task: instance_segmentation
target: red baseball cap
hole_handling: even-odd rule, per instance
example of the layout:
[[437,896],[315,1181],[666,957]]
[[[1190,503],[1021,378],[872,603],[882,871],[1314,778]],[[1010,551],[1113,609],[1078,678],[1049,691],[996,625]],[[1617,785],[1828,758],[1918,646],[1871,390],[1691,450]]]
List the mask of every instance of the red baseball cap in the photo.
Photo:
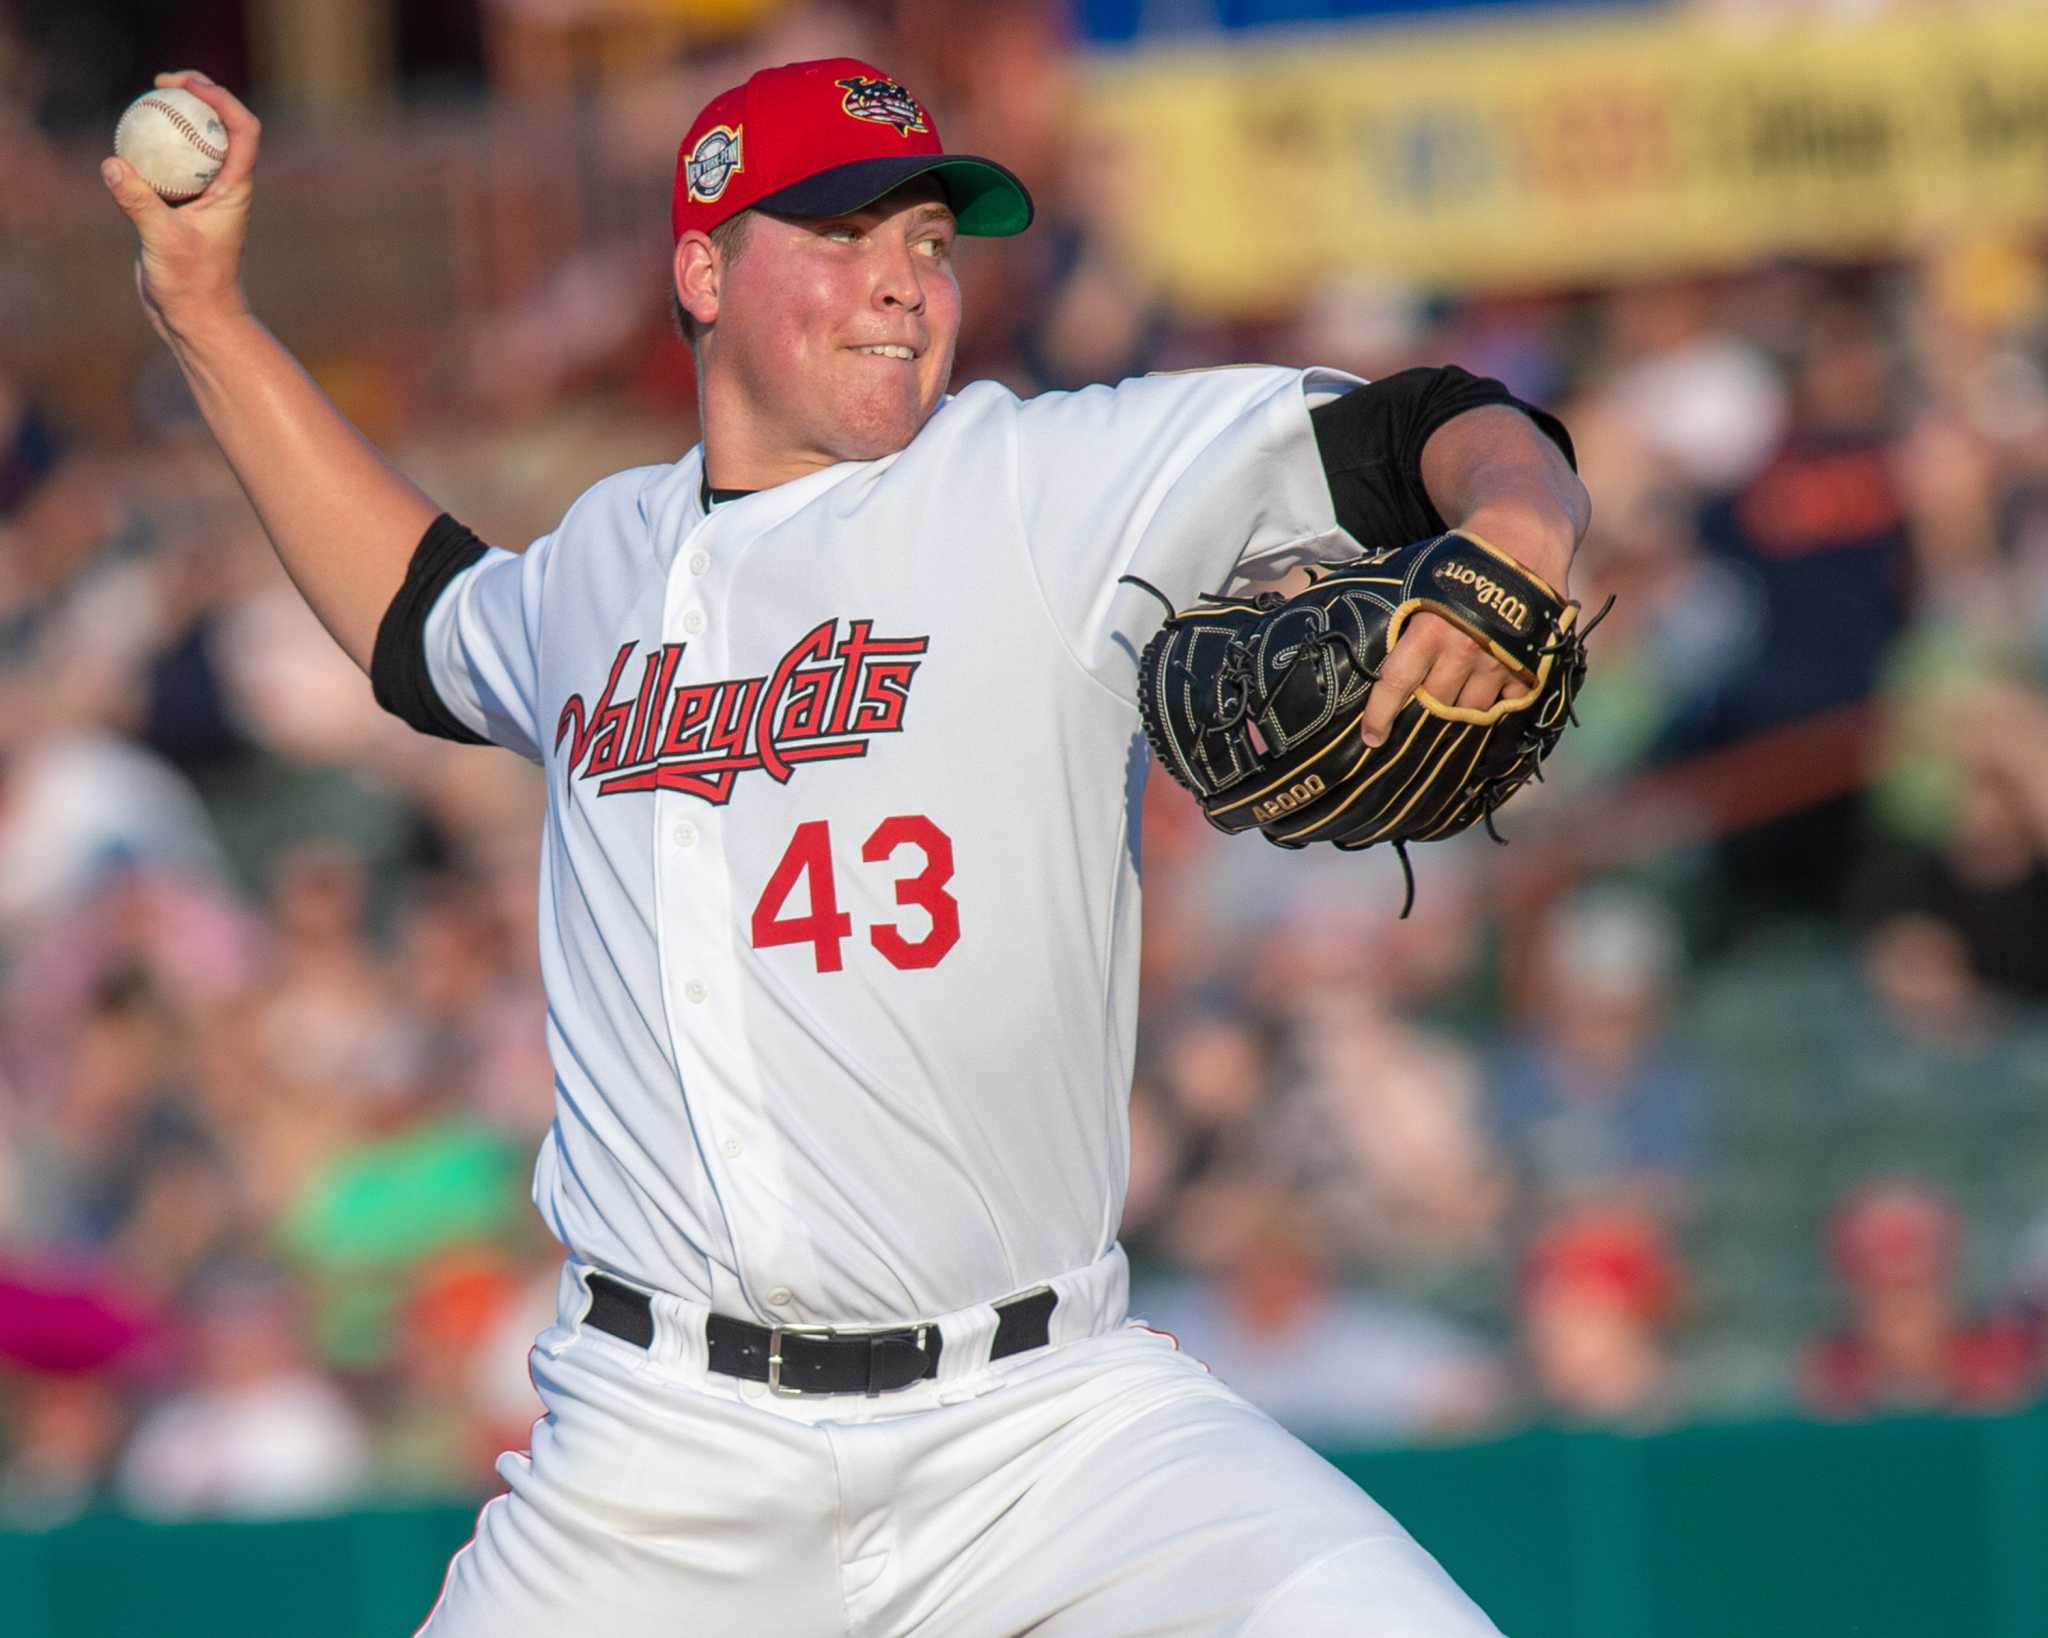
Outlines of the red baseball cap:
[[1522,1270],[1523,1296],[1561,1288],[1604,1292],[1643,1320],[1658,1321],[1671,1312],[1679,1292],[1681,1274],[1653,1224],[1623,1211],[1589,1208],[1543,1230],[1525,1250]]
[[916,176],[937,176],[964,235],[1005,236],[1022,232],[1033,220],[1033,202],[1020,180],[1003,166],[982,157],[945,154],[931,113],[895,79],[857,59],[841,57],[788,64],[759,71],[743,84],[718,95],[697,115],[679,149],[672,205],[672,233],[710,230],[748,207],[798,217],[834,216],[860,209]]

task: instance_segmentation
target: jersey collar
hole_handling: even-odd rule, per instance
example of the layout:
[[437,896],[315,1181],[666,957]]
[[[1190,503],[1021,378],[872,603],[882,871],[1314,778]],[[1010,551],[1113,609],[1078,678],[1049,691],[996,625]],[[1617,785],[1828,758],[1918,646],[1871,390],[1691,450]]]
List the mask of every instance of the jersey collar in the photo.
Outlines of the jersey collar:
[[726,488],[713,489],[708,483],[708,469],[700,468],[699,491],[700,506],[707,514],[716,505],[745,497],[758,492],[754,490]]

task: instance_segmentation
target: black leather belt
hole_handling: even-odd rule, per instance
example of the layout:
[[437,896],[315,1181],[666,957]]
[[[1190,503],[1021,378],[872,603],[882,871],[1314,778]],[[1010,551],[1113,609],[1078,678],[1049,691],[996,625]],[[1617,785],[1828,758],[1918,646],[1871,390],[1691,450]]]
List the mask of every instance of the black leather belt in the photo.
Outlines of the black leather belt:
[[[876,1394],[899,1389],[935,1375],[944,1339],[934,1323],[863,1332],[808,1326],[765,1327],[714,1313],[705,1322],[709,1369],[723,1374],[765,1383],[783,1394]],[[584,1322],[641,1348],[650,1347],[655,1336],[650,1296],[600,1272],[584,1276],[592,1300]],[[989,1357],[996,1360],[1046,1345],[1057,1295],[1049,1286],[995,1304],[998,1322]]]

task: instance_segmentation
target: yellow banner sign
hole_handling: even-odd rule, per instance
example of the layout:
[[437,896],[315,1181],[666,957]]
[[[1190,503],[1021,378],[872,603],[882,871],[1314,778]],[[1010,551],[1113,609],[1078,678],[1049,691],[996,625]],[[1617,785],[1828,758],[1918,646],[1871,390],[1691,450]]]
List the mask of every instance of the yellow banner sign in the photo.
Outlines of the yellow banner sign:
[[1097,63],[1087,106],[1135,253],[1183,300],[1235,312],[1286,309],[1306,281],[1346,268],[1448,288],[1527,286],[1732,266],[1774,255],[1862,256],[1963,233],[2048,226],[2048,14],[1923,15],[1852,26],[1709,27],[1660,20],[1350,32],[1246,50],[1163,51]]

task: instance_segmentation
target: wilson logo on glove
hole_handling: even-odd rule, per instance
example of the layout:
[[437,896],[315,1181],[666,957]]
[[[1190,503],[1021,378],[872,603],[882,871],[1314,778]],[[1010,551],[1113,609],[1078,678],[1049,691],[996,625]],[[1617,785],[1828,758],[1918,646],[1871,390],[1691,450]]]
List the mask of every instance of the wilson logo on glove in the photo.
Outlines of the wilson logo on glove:
[[1492,610],[1519,632],[1526,629],[1530,614],[1529,605],[1490,577],[1481,574],[1467,563],[1445,563],[1437,569],[1436,576],[1440,583],[1462,584],[1471,587],[1475,599],[1481,607]]

